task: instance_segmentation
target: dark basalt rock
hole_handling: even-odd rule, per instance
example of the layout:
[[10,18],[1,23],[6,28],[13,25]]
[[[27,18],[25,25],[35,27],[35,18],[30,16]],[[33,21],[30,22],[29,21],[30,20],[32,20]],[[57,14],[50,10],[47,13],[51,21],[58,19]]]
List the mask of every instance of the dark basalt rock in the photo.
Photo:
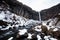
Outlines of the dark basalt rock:
[[39,18],[38,12],[34,11],[36,10],[31,10],[33,9],[25,5],[20,2],[19,2],[16,0],[1,0],[3,1],[0,0],[2,2],[0,2],[2,6],[2,3],[4,3],[5,7],[10,8],[8,10],[16,14],[24,17],[30,19],[39,20],[39,19],[38,16]]
[[60,4],[59,4],[57,5],[56,5],[48,9],[43,10],[39,13],[41,13],[41,19],[43,20],[47,20],[51,18],[53,18],[58,15],[59,12],[60,14]]
[[33,36],[32,34],[32,39],[30,40],[38,40],[37,37],[37,35],[35,33]]
[[43,34],[44,32],[46,36],[47,35],[48,31],[47,27],[42,25],[41,27]]
[[7,25],[8,23],[7,22],[0,20],[0,26],[9,26]]
[[25,40],[26,39],[27,40],[28,34],[26,33],[23,35],[18,35],[18,37],[14,40]]

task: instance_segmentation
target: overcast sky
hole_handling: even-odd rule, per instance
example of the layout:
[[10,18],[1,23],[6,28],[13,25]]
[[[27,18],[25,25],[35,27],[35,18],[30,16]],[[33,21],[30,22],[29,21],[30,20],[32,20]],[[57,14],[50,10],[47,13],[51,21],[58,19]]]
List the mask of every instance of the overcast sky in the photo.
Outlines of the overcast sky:
[[58,4],[59,2],[60,4],[60,0],[17,0],[28,6],[32,8],[33,10],[40,11],[44,9],[46,9]]

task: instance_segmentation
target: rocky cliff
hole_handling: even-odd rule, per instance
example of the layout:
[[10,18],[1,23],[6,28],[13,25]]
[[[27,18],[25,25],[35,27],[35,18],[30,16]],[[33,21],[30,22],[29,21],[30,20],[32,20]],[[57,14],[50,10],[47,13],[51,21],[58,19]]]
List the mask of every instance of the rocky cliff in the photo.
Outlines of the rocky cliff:
[[16,14],[24,17],[30,19],[39,20],[38,17],[38,11],[37,13],[34,9],[33,11],[32,8],[31,8],[26,5],[22,4],[23,3],[16,1],[18,0],[0,0],[0,5],[4,4],[3,5],[5,9],[5,6],[8,10],[8,7],[10,11]]
[[47,20],[53,18],[55,18],[60,12],[60,4],[58,4],[50,8],[43,10],[39,13],[41,13],[41,16],[42,20]]

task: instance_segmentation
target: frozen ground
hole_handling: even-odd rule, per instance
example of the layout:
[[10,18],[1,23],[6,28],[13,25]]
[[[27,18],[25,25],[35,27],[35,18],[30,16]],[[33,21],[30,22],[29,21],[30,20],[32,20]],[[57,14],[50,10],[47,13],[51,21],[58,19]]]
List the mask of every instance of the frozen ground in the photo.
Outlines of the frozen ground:
[[[17,31],[16,37],[17,37],[16,40],[17,40],[17,38],[20,38],[20,35],[22,39],[24,39],[24,40],[35,40],[36,39],[36,40],[58,40],[50,35],[46,35],[46,34],[44,34],[44,32],[42,32],[42,29],[43,31],[46,29],[44,27],[42,28],[42,25],[44,26],[46,26],[47,29],[48,31],[52,28],[53,30],[52,30],[53,32],[58,31],[60,28],[59,25],[58,26],[56,25],[56,26],[54,25],[54,20],[56,24],[57,18],[56,18],[52,21],[52,19],[50,19],[46,21],[42,21],[42,24],[41,23],[40,21],[32,20],[32,19],[27,19],[21,16],[19,16],[10,12],[8,10],[6,10],[6,13],[4,11],[0,12],[0,20],[2,20],[3,22],[7,22],[7,24],[8,26],[2,25],[2,26],[0,26],[0,29],[1,31],[6,31],[6,30],[9,30],[9,31],[7,31],[5,34],[3,34],[0,36],[0,39],[5,38],[7,36],[8,37],[10,35],[10,32],[11,34],[15,34],[14,32],[16,32]],[[11,36],[8,38],[8,40],[14,40],[14,36],[13,37]],[[50,22],[48,26],[47,23]],[[28,36],[26,37],[26,33]],[[43,29],[44,28],[44,30]],[[3,35],[5,35],[3,36]],[[6,36],[4,37],[4,36]],[[1,25],[1,24],[0,24]],[[13,31],[12,31],[13,30]],[[59,31],[60,32],[60,31]],[[24,36],[25,35],[25,36]],[[23,37],[22,36],[23,36]],[[25,38],[24,38],[25,37]]]

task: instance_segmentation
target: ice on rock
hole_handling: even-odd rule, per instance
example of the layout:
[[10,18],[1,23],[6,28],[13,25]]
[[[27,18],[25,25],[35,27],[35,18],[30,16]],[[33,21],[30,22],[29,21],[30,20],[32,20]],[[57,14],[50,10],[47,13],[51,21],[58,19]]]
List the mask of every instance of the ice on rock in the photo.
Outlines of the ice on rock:
[[40,23],[39,21],[33,20],[32,19],[28,20],[24,25],[26,26],[27,25],[36,25]]
[[0,13],[0,20],[3,20],[5,17],[5,15],[3,11]]
[[[2,11],[0,15],[0,20],[6,21],[6,22],[10,22],[12,23],[14,22],[20,24],[20,26],[23,26],[24,24],[26,27],[28,24],[30,26],[36,25],[40,23],[39,21],[31,20],[31,19],[27,19],[21,16],[18,16],[18,15],[11,13],[10,11],[6,11],[6,14]],[[15,16],[15,20],[13,20],[13,16]],[[5,19],[5,18],[7,18]],[[16,21],[15,21],[16,20]]]
[[20,22],[21,24],[19,25],[23,26],[25,24],[25,20],[22,18],[21,17]]

